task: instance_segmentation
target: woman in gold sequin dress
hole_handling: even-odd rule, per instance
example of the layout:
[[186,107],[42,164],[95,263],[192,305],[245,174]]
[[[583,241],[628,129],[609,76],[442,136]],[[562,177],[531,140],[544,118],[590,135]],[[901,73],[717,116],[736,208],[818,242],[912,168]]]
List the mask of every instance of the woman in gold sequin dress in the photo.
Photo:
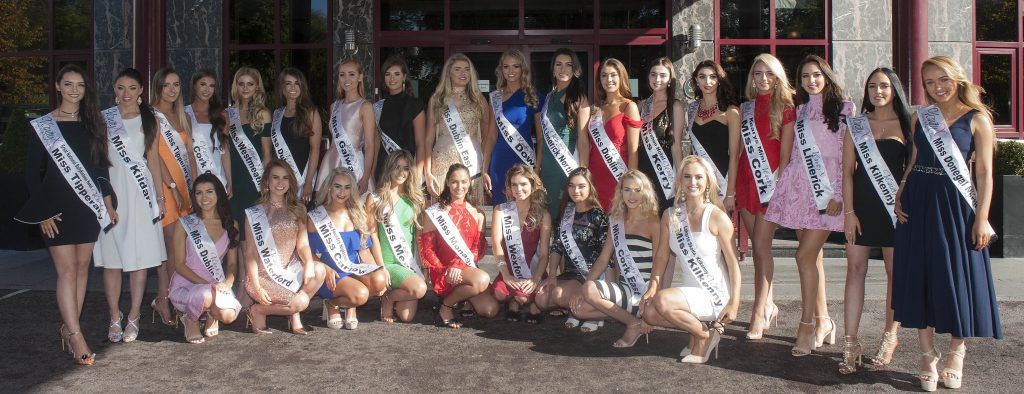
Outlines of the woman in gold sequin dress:
[[[254,236],[247,236],[245,252],[246,277],[244,286],[253,303],[248,308],[247,317],[254,333],[267,333],[266,315],[290,316],[289,326],[294,334],[306,335],[299,314],[308,307],[310,299],[324,282],[326,274],[325,267],[313,259],[309,246],[305,223],[306,212],[294,193],[289,192],[297,188],[297,180],[289,165],[280,159],[273,159],[268,162],[260,183],[260,197],[257,204],[262,206],[278,253],[277,268],[288,275],[288,266],[294,263],[301,265],[302,286],[295,293],[274,281],[261,262]],[[244,229],[252,235],[252,225],[246,216]]]

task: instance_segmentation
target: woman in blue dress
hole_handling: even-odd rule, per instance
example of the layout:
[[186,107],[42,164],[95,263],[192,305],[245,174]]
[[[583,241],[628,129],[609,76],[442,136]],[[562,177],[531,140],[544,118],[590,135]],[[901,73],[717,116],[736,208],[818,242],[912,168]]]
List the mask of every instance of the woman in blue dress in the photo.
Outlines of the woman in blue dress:
[[536,168],[535,145],[532,140],[535,130],[539,129],[539,112],[542,106],[532,82],[530,66],[522,53],[516,49],[510,49],[503,53],[495,72],[497,78],[496,89],[490,93],[491,107],[497,123],[496,139],[491,158],[489,172],[492,186],[491,201],[493,205],[503,204],[506,199],[504,191],[506,173],[514,164],[521,163]]
[[[992,159],[994,148],[994,134],[990,111],[980,100],[980,88],[970,82],[961,66],[948,57],[938,56],[926,60],[921,68],[923,84],[931,105],[920,109],[914,118],[914,147],[899,188],[895,209],[899,222],[895,229],[892,306],[895,320],[910,328],[917,328],[922,353],[919,379],[923,390],[934,391],[940,378],[947,388],[960,388],[966,348],[965,337],[987,337],[1002,338],[1002,334],[990,263],[988,244],[993,233],[988,217],[992,192]],[[935,352],[933,340],[935,332],[951,334],[950,349],[940,376],[938,369],[939,354]],[[959,167],[961,183],[955,184],[946,163]],[[945,133],[946,137],[938,150],[932,147]],[[971,174],[976,181],[976,186],[971,184]],[[967,166],[973,162],[973,171]]]

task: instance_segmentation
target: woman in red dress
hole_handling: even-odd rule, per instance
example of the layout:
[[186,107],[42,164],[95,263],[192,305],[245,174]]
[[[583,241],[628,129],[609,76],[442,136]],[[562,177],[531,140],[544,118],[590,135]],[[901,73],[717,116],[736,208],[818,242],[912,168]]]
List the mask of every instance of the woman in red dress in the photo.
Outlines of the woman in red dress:
[[[619,176],[628,169],[637,169],[639,138],[639,129],[642,124],[638,107],[631,99],[632,95],[628,84],[629,78],[624,65],[617,59],[611,58],[604,61],[600,69],[597,106],[592,109],[590,121],[587,126],[590,136],[590,152],[587,166],[592,172],[599,199],[604,210],[609,211]],[[601,142],[595,139],[594,127],[599,138],[609,141],[614,150],[607,158],[601,154]],[[612,166],[618,168],[613,173]]]

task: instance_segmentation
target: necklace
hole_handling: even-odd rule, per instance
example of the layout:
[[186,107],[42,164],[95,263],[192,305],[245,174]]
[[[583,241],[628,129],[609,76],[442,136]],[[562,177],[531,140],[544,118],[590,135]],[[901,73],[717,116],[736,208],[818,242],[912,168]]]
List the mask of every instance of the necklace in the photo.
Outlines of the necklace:
[[698,109],[698,116],[702,121],[708,119],[712,117],[718,113],[719,108],[716,101],[711,107],[707,108],[700,106]]
[[76,110],[73,112],[67,112],[62,109],[63,108],[58,108],[59,112],[70,117],[77,117],[80,111],[81,110]]
[[453,88],[452,92],[455,97],[459,99],[461,104],[465,104],[467,101],[466,91],[465,89],[459,90],[454,90]]

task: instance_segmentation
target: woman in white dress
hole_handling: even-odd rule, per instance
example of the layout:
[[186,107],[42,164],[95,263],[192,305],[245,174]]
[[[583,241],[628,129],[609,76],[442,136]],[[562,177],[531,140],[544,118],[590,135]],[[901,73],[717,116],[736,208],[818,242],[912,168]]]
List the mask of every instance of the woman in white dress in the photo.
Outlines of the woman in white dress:
[[[317,188],[323,187],[334,168],[342,165],[343,161],[338,149],[353,149],[354,159],[358,168],[350,168],[359,178],[357,184],[360,190],[370,190],[370,182],[376,162],[376,155],[379,149],[376,128],[376,120],[372,104],[365,99],[365,90],[361,63],[353,59],[344,59],[335,66],[337,80],[336,97],[340,97],[331,105],[327,133],[331,135],[332,141],[327,148],[319,167],[316,184]],[[334,136],[336,132],[344,132],[352,148],[339,147],[339,140]]]
[[[163,214],[163,189],[153,187],[162,183],[161,172],[149,170],[161,166],[158,151],[158,128],[154,112],[141,98],[144,88],[142,75],[135,69],[126,68],[115,79],[114,89],[116,106],[103,111],[110,141],[109,155],[113,165],[110,169],[110,182],[117,198],[116,210],[121,222],[108,232],[100,235],[93,252],[95,266],[104,268],[104,284],[110,316],[108,335],[109,342],[132,342],[137,338],[139,331],[139,319],[148,268],[157,267],[166,259],[166,250],[159,219]],[[130,273],[130,289],[131,299],[126,326],[122,329],[121,321],[124,317],[119,306],[122,289],[122,271]],[[132,163],[127,165],[120,151],[125,152]]]
[[[217,83],[216,74],[208,69],[200,69],[193,74],[190,81],[191,90],[190,105],[184,108],[191,124],[192,132],[193,155],[197,162],[197,169],[199,173],[209,172],[215,175],[225,187],[229,197],[231,192],[230,161],[229,147],[231,143],[227,130],[227,120],[223,111],[224,107],[217,91]],[[210,160],[200,160],[207,157]]]

